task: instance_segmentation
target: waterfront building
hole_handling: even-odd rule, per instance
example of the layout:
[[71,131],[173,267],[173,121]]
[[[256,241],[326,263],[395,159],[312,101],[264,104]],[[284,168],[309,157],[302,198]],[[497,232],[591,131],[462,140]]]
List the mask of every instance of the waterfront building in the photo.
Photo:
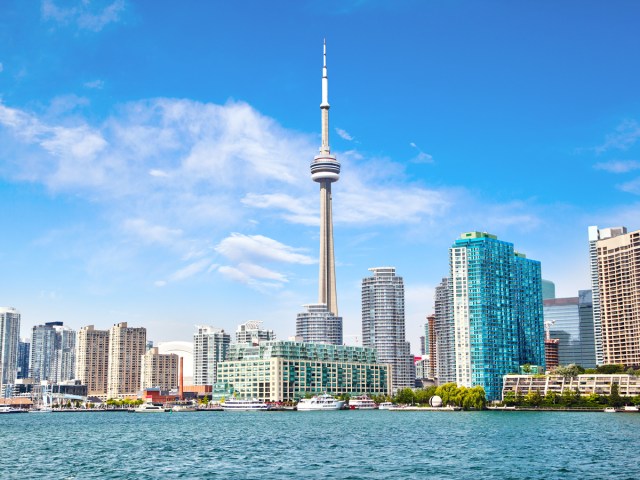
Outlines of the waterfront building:
[[197,326],[197,331],[194,335],[193,345],[194,367],[194,385],[213,385],[218,381],[217,376],[217,369],[218,363],[225,360],[231,341],[231,337],[223,329],[210,326]]
[[96,330],[93,325],[83,327],[79,329],[77,336],[76,353],[76,377],[82,384],[87,386],[89,396],[94,396],[106,400],[108,382],[109,342],[110,331],[106,330]]
[[451,383],[456,381],[455,370],[455,331],[453,319],[453,297],[451,289],[451,282],[449,278],[443,278],[441,282],[435,289],[434,320],[434,329],[436,348],[436,377],[439,384]]
[[306,311],[298,314],[296,321],[296,337],[301,338],[303,342],[320,343],[325,343],[337,345],[343,344],[343,325],[342,318],[336,316],[330,312],[325,304],[312,304],[304,305]]
[[499,240],[495,235],[479,232],[470,232],[461,235],[450,249],[451,290],[453,294],[453,319],[455,331],[455,360],[456,382],[459,386],[471,387],[478,385],[484,387],[488,400],[500,399],[503,375],[517,371],[522,364],[544,365],[544,325],[543,321],[540,262],[528,259],[522,254],[515,251],[512,243]]
[[159,353],[159,347],[153,347],[147,350],[141,359],[141,377],[140,381],[141,389],[149,389],[154,388],[162,390],[173,390],[178,388],[179,368],[179,356],[176,354],[165,354]]
[[551,281],[543,279],[542,280],[542,292],[543,300],[552,299],[556,297],[555,288],[555,284]]
[[[557,353],[559,365],[575,364],[587,368],[596,368],[596,353],[594,339],[594,330],[591,290],[580,290],[578,297],[558,298],[544,300],[544,316],[545,322],[549,327],[549,334],[552,339],[558,339]],[[548,363],[547,368],[553,368]]]
[[221,383],[231,385],[239,398],[255,398],[262,401],[275,402],[295,402],[307,394],[317,394],[325,392],[334,395],[344,394],[355,395],[389,395],[392,375],[390,366],[377,362],[375,349],[363,347],[284,341],[267,341],[255,346],[244,344],[234,344],[230,346],[227,360],[218,364],[218,378]]
[[140,389],[141,367],[141,359],[146,350],[146,327],[128,327],[127,322],[121,322],[111,327],[109,331],[109,349],[108,372],[107,398],[117,398],[136,395]]
[[414,358],[410,350],[410,344],[406,341],[405,329],[404,290],[403,278],[396,275],[394,267],[378,267],[369,269],[374,275],[362,279],[362,326],[363,346],[376,349],[378,362],[392,365],[392,392],[405,388],[413,388],[415,384],[415,369]]
[[600,293],[600,286],[598,254],[598,250],[597,245],[600,240],[605,240],[614,238],[618,236],[627,234],[627,228],[623,226],[600,229],[596,226],[589,226],[588,231],[590,266],[590,271],[592,290],[593,320],[594,324],[594,339],[596,351],[596,362],[598,366],[604,364],[601,316]]
[[5,396],[5,388],[15,383],[17,376],[18,354],[18,350],[20,330],[20,323],[21,317],[19,311],[11,307],[0,307],[0,396]]
[[62,322],[48,322],[43,325],[37,325],[32,328],[31,352],[29,377],[38,382],[47,380],[56,383],[74,379],[75,375],[76,332],[72,329],[64,326]]
[[593,394],[602,395],[610,395],[612,385],[617,384],[620,396],[631,397],[640,395],[640,377],[627,374],[582,374],[572,378],[559,375],[539,375],[535,374],[521,375],[510,374],[503,377],[502,399],[511,392],[519,396],[523,396],[529,393],[536,392],[542,396],[552,393],[559,395],[566,391],[573,393],[577,391],[584,396]]
[[56,333],[55,340],[55,349],[52,382],[61,384],[75,379],[76,361],[76,341],[77,335],[76,331],[66,326],[53,327]]
[[17,372],[17,379],[21,379],[28,378],[29,372],[30,352],[30,348],[31,344],[29,338],[24,338],[19,341],[18,347]]
[[261,328],[262,321],[252,320],[238,326],[238,327],[235,333],[235,339],[236,343],[246,343],[256,345],[263,341],[277,340],[273,330],[266,330]]
[[175,354],[183,360],[183,376],[185,385],[192,385],[194,377],[194,362],[193,349],[194,345],[193,342],[181,341],[167,341],[165,342],[158,342],[157,346],[160,354]]
[[436,318],[434,314],[427,317],[427,321],[425,325],[425,337],[426,354],[428,359],[427,378],[436,379],[437,363],[437,349],[435,327]]
[[[597,264],[598,304],[603,364],[622,364],[635,367],[640,366],[640,230],[627,233],[625,228],[620,227],[616,235],[610,235],[605,239],[603,231],[599,231],[600,237],[595,243]],[[594,298],[594,325],[596,307]]]

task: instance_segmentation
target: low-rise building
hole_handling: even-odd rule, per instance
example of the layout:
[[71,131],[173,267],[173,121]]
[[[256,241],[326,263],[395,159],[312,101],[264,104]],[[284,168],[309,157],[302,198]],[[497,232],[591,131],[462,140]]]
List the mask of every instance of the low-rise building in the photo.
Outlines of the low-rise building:
[[559,375],[504,375],[503,382],[502,400],[511,391],[520,397],[536,391],[542,396],[552,393],[560,395],[566,390],[577,391],[584,396],[593,394],[604,395],[611,395],[611,384],[617,384],[619,395],[629,397],[640,395],[640,377],[627,374],[583,374],[572,378]]
[[278,402],[296,401],[309,393],[351,394],[387,395],[391,393],[391,371],[389,365],[377,363],[376,350],[369,348],[351,346],[284,341],[268,341],[256,346],[241,344],[230,345],[227,360],[218,364],[218,381],[232,385],[237,396],[243,398],[256,398],[263,401]]

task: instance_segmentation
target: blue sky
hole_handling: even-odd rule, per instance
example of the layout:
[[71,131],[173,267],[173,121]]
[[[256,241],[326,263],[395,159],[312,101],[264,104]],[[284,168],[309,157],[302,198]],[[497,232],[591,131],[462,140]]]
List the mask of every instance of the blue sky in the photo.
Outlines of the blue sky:
[[448,271],[448,249],[462,231],[491,231],[542,264],[543,277],[555,281],[558,296],[572,296],[589,287],[587,225],[640,227],[640,3],[633,1],[598,2],[472,1],[187,2],[149,1],[4,1],[0,6],[0,211],[4,226],[0,238],[0,305],[13,305],[22,312],[24,335],[34,324],[60,320],[75,328],[92,323],[102,329],[121,321],[148,328],[148,337],[156,341],[191,339],[194,324],[213,324],[231,331],[246,320],[261,320],[281,338],[295,334],[295,317],[304,304],[317,302],[319,186],[311,181],[308,167],[320,144],[320,86],[323,38],[327,37],[332,150],[342,164],[342,176],[333,191],[338,297],[347,343],[360,341],[360,282],[372,266],[395,266],[405,280],[408,337],[416,354],[424,316],[432,312],[433,288]]

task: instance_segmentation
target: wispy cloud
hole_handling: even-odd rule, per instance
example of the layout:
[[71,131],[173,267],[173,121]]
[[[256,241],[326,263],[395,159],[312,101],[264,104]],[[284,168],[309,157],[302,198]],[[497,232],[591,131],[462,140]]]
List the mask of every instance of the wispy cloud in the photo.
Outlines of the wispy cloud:
[[433,157],[429,154],[422,151],[414,142],[410,142],[410,146],[418,151],[417,155],[410,160],[412,163],[423,164],[433,163]]
[[111,23],[118,22],[122,13],[125,9],[126,5],[124,0],[116,0],[110,3],[102,1],[92,2],[86,0],[76,1],[74,6],[59,6],[52,0],[43,0],[41,7],[41,13],[43,20],[55,23],[62,26],[75,25],[80,29],[98,32]]
[[229,259],[240,263],[247,262],[266,261],[299,264],[311,264],[316,263],[314,259],[306,255],[301,253],[301,249],[292,247],[267,237],[260,235],[245,235],[233,232],[230,236],[222,240],[215,248],[216,251]]
[[3,66],[2,62],[0,62],[0,73],[3,72],[4,67]]
[[595,163],[594,168],[597,170],[602,170],[607,171],[613,173],[625,173],[636,170],[640,169],[640,162],[633,160],[611,160],[611,161]]
[[94,80],[86,82],[82,85],[86,88],[99,90],[104,88],[104,81],[99,79]]
[[339,136],[343,139],[349,141],[353,141],[354,139],[355,138],[351,135],[345,130],[340,128],[336,128],[335,130],[338,135]]
[[635,195],[640,195],[640,177],[635,179],[628,182],[626,182],[617,186],[617,188],[628,193],[637,194]]
[[594,149],[598,155],[610,150],[626,150],[633,146],[637,142],[640,137],[640,124],[634,120],[626,120],[619,125],[613,133],[606,135],[604,143],[598,146]]

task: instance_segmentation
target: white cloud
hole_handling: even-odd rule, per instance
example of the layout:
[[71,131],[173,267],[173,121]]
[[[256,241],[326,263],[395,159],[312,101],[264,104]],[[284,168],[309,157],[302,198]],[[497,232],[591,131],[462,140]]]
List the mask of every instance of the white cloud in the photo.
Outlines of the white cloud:
[[635,195],[640,195],[640,177],[635,179],[628,182],[626,182],[617,186],[619,189],[628,193],[637,194]]
[[4,67],[3,66],[2,62],[0,62],[0,73],[3,72]]
[[410,160],[411,163],[424,164],[433,163],[433,157],[429,154],[422,151],[413,141],[408,144],[414,149],[418,150],[418,154]]
[[159,177],[166,178],[170,176],[168,173],[162,170],[158,169],[150,169],[148,173],[152,176],[155,177]]
[[611,161],[595,163],[594,169],[607,171],[613,173],[625,173],[636,170],[640,169],[640,162],[632,160],[611,160]]
[[270,238],[260,235],[244,235],[237,233],[232,233],[230,236],[222,240],[215,248],[216,251],[231,260],[241,263],[252,263],[258,261],[279,262],[283,263],[302,264],[306,265],[315,263],[314,259],[306,255],[299,253],[302,250],[281,243]]
[[212,263],[210,259],[201,259],[190,264],[186,266],[175,272],[169,277],[171,281],[181,281],[191,277],[206,270],[210,267]]
[[123,226],[124,231],[135,236],[140,239],[145,243],[151,244],[155,243],[168,245],[172,244],[183,236],[183,231],[179,229],[172,229],[164,226],[154,225],[143,219],[137,218],[135,219],[128,219],[124,221]]
[[348,141],[352,141],[354,140],[353,136],[343,129],[339,128],[336,128],[335,130],[338,135],[343,139]]
[[635,144],[640,137],[640,124],[634,120],[626,120],[619,125],[613,133],[606,135],[604,143],[598,146],[594,149],[597,154],[600,154],[612,149],[619,150],[627,150]]
[[53,22],[63,26],[72,24],[83,30],[87,30],[97,32],[101,30],[108,24],[118,22],[121,14],[125,8],[125,0],[116,0],[109,4],[101,8],[104,2],[90,2],[85,0],[77,2],[75,6],[63,7],[56,5],[53,0],[44,0],[42,3],[41,12],[43,20]]
[[94,80],[86,82],[83,84],[85,88],[99,90],[104,88],[104,81],[99,79]]

